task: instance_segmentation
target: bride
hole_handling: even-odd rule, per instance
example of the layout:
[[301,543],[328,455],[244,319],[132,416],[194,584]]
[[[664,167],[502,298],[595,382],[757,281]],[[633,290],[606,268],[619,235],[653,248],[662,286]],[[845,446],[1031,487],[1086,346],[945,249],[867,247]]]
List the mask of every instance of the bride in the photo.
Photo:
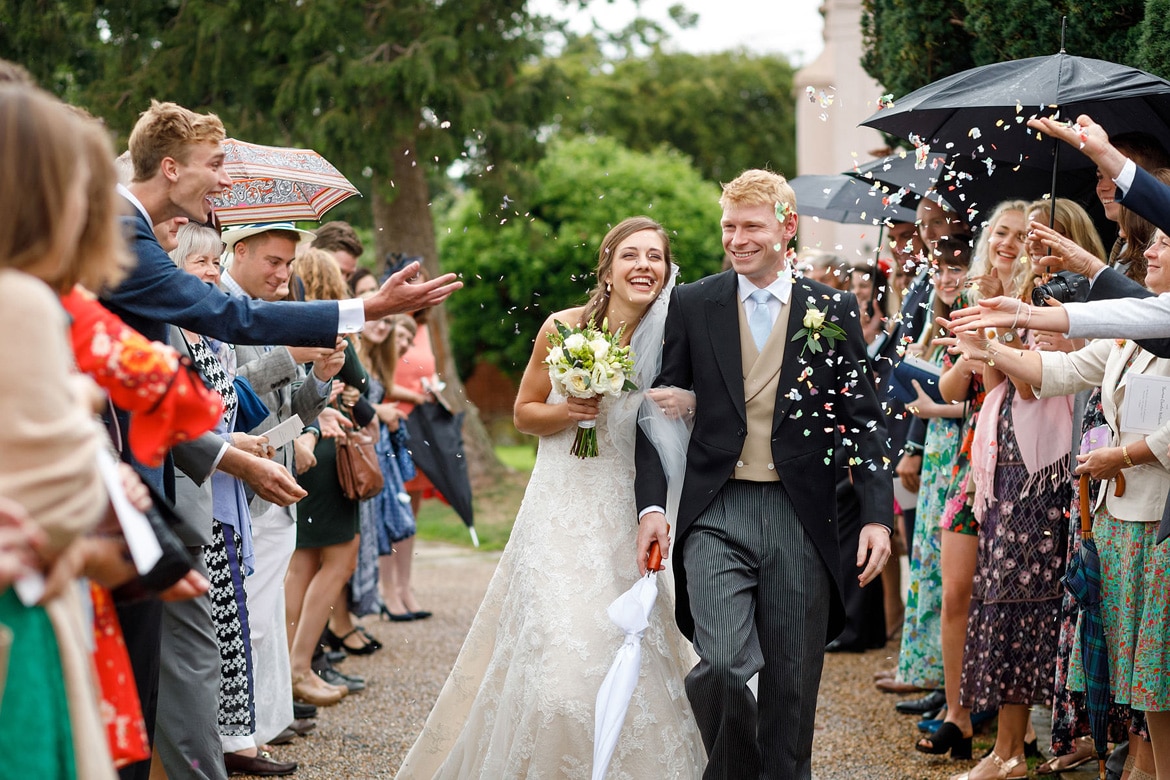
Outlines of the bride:
[[[597,273],[598,285],[585,306],[554,313],[542,326],[521,383],[514,414],[517,429],[540,437],[536,463],[508,543],[455,664],[424,727],[398,773],[397,778],[590,778],[592,767],[595,696],[624,637],[606,614],[607,605],[637,581],[633,448],[642,394],[636,390],[611,400],[563,398],[553,390],[544,362],[556,319],[570,326],[606,321],[612,332],[623,326],[623,341],[632,343],[638,388],[649,387],[658,372],[667,300],[674,273],[667,234],[660,225],[647,217],[632,217],[612,228],[601,243]],[[670,620],[675,605],[663,579],[664,584],[644,637],[641,671],[607,778],[699,778],[705,762],[702,744],[682,682],[692,665],[690,648]],[[580,460],[569,453],[578,421],[597,420],[599,456]],[[689,411],[694,397],[680,391],[656,390],[648,408]]]

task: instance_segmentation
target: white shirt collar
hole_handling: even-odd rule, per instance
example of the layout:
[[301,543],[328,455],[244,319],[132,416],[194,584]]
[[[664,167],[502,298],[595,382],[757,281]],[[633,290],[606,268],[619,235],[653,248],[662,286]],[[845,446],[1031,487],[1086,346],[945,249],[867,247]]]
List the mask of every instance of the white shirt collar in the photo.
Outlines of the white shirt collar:
[[[781,304],[787,304],[790,298],[793,282],[791,270],[786,268],[778,274],[777,279],[766,287]],[[738,293],[741,302],[746,302],[750,295],[759,288],[752,282],[742,275],[737,275]]]
[[117,192],[133,204],[138,211],[143,215],[149,225],[153,226],[153,220],[141,202],[127,187],[119,182],[116,186]]
[[248,295],[234,278],[232,278],[229,270],[224,270],[220,276],[220,282],[222,287],[229,293],[240,297],[251,298],[252,296]]

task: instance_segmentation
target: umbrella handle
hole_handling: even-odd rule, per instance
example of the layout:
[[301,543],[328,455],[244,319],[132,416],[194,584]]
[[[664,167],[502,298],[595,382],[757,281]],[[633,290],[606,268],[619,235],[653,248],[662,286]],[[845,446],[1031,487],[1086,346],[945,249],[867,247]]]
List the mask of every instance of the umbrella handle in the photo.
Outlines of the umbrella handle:
[[1114,492],[1115,497],[1120,497],[1124,495],[1126,488],[1126,480],[1123,472],[1118,472],[1116,477],[1115,494]]
[[1081,529],[1082,536],[1092,531],[1092,519],[1091,515],[1089,490],[1090,476],[1086,473],[1079,475],[1079,498]]
[[[657,572],[666,569],[662,562],[662,556],[659,543],[655,540],[651,544],[648,551],[647,572]],[[669,523],[666,530],[669,532]]]

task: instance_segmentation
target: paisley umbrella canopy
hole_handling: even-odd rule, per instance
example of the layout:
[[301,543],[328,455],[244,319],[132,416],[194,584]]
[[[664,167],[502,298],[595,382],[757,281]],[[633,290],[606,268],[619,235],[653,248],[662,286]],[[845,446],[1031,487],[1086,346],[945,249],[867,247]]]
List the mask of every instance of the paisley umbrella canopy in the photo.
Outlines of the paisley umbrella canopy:
[[300,220],[319,221],[327,211],[345,199],[361,193],[334,166],[313,150],[264,146],[227,138],[223,144],[225,155],[225,167],[234,180],[231,186],[213,200],[216,216],[222,226],[263,222]]

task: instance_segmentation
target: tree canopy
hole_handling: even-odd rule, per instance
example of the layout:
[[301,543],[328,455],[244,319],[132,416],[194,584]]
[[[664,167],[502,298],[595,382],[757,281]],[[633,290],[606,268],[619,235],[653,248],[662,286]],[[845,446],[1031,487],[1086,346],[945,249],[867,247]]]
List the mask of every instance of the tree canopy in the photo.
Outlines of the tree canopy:
[[535,170],[537,187],[525,201],[485,205],[479,193],[468,192],[455,207],[441,233],[440,247],[447,268],[461,273],[468,285],[448,302],[452,344],[459,367],[467,371],[476,360],[487,360],[516,377],[524,370],[537,329],[552,312],[584,302],[596,281],[593,275],[602,238],[612,226],[626,217],[644,214],[661,222],[671,236],[672,249],[683,279],[693,280],[718,270],[722,261],[718,200],[720,188],[703,178],[680,153],[664,149],[634,153],[608,137],[556,140]]
[[1003,61],[1058,53],[1061,47],[1062,17],[1068,18],[1064,38],[1065,51],[1073,55],[1108,60],[1141,67],[1163,77],[1170,76],[1170,61],[1164,54],[1165,9],[1161,0],[960,0],[863,0],[863,35],[866,49],[862,61],[867,72],[897,98],[929,83],[971,67]]
[[665,142],[690,157],[704,177],[713,181],[729,180],[746,168],[765,167],[782,172],[795,171],[795,116],[793,68],[784,57],[753,55],[740,51],[700,55],[667,52],[657,47],[644,55],[607,59],[592,38],[581,39],[556,60],[570,85],[568,96],[557,110],[556,120],[561,132],[609,135],[634,150],[648,151]]

